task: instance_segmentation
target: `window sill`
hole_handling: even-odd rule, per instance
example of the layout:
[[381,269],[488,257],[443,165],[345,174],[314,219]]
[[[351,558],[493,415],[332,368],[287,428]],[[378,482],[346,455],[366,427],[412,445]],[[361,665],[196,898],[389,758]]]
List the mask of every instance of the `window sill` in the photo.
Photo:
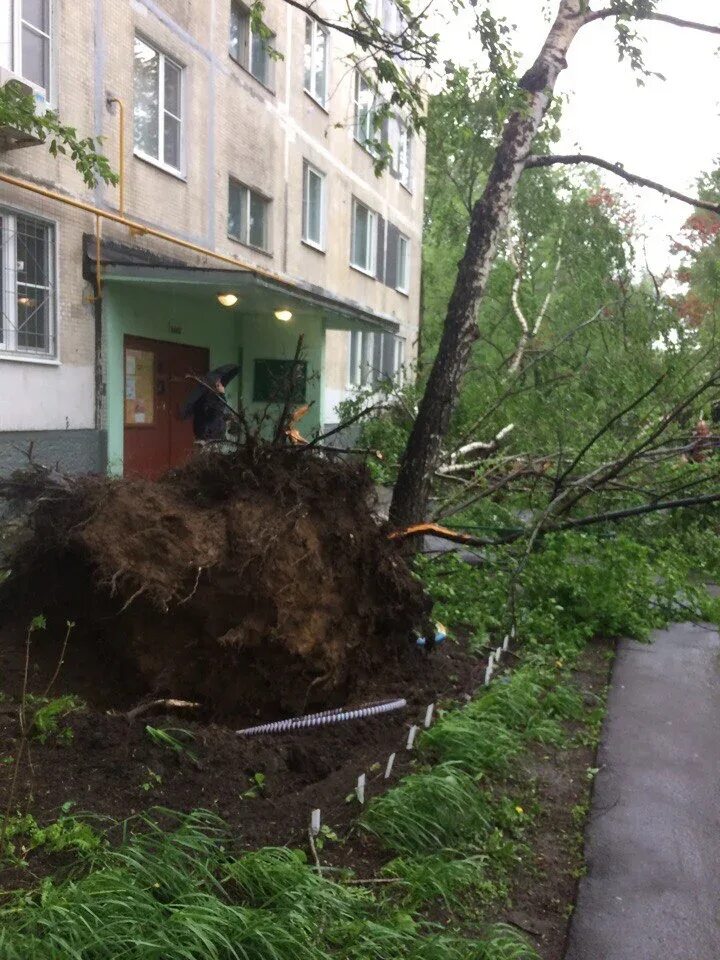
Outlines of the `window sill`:
[[367,143],[357,138],[357,136],[353,135],[354,142],[370,160],[374,163],[377,161],[378,157],[377,152],[367,145]]
[[400,185],[410,196],[414,196],[414,192],[411,185],[406,184],[401,180],[399,180]]
[[329,110],[325,104],[321,101],[310,91],[306,88],[303,88],[306,96],[324,113],[329,116]]
[[375,273],[368,270],[360,266],[356,265],[351,262],[350,267],[357,272],[377,282],[377,277]]
[[246,75],[251,78],[255,83],[259,84],[262,88],[264,90],[272,96],[276,98],[276,91],[274,87],[269,85],[252,73],[250,69],[236,59],[230,54],[228,54],[229,58],[232,62],[237,67]]
[[326,253],[326,249],[325,247],[315,243],[312,241],[302,237],[301,242],[304,246],[306,246],[318,253],[325,255]]
[[410,293],[409,289],[406,289],[395,287],[395,291],[405,297],[409,299]]
[[228,233],[227,236],[229,240],[246,248],[260,253],[271,258],[273,257],[273,253],[269,250],[244,241],[239,238]]
[[151,166],[179,180],[184,183],[187,183],[187,175],[181,171],[166,164],[161,161],[146,154],[136,148],[133,152],[134,157]]
[[30,363],[43,366],[60,367],[60,360],[57,358],[39,355],[4,352],[0,349],[0,362],[5,361],[23,363]]

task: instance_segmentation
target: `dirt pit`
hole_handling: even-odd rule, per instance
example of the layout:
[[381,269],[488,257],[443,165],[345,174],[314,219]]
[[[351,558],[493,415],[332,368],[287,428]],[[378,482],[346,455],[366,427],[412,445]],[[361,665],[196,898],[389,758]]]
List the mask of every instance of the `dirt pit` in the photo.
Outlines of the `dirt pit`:
[[373,677],[417,656],[411,631],[426,628],[430,604],[417,580],[372,513],[373,483],[362,465],[329,459],[309,450],[258,447],[232,454],[206,453],[156,482],[102,477],[77,478],[17,476],[4,486],[5,497],[32,499],[31,532],[12,560],[13,574],[0,595],[0,606],[9,620],[44,613],[54,631],[47,638],[59,651],[65,619],[76,622],[70,645],[86,662],[88,681],[81,693],[96,706],[113,706],[132,695],[165,696],[200,701],[208,715],[255,720],[352,702]]

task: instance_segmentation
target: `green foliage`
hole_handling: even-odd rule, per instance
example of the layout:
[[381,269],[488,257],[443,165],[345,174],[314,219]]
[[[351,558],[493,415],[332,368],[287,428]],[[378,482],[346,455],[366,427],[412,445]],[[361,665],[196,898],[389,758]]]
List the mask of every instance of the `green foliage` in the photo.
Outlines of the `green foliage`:
[[49,739],[53,738],[60,742],[69,743],[73,737],[71,727],[61,727],[61,721],[71,714],[81,711],[85,708],[84,702],[78,697],[68,694],[51,699],[44,697],[39,697],[28,694],[26,698],[27,705],[33,712],[30,727],[30,736],[42,743],[46,743]]
[[642,640],[653,629],[684,611],[714,619],[718,616],[718,604],[709,598],[703,585],[691,582],[693,571],[700,568],[710,580],[720,569],[717,540],[704,523],[696,521],[680,532],[668,532],[667,526],[654,521],[646,529],[647,542],[624,535],[609,537],[594,533],[573,532],[546,536],[527,560],[519,577],[515,577],[516,561],[500,550],[486,551],[487,564],[473,568],[452,557],[433,560],[421,558],[416,563],[436,602],[436,617],[453,628],[467,630],[478,648],[486,643],[490,634],[509,627],[508,601],[512,582],[516,579],[518,606],[518,630],[531,649],[554,642],[560,657],[570,655],[592,636],[631,636]]
[[13,127],[47,142],[49,151],[53,156],[66,155],[71,159],[87,186],[93,187],[100,181],[116,185],[118,177],[112,170],[106,157],[98,152],[102,138],[80,137],[74,127],[62,123],[55,111],[49,110],[43,115],[36,115],[33,97],[21,93],[9,83],[0,89],[0,127],[5,126]]
[[54,960],[57,956],[109,960],[122,956],[130,960],[190,960],[199,956],[227,960],[341,960],[532,960],[536,955],[516,933],[498,925],[486,928],[481,937],[469,938],[420,922],[406,909],[400,909],[359,886],[346,886],[321,877],[309,867],[302,852],[271,847],[236,858],[230,853],[224,823],[207,813],[176,816],[172,830],[147,817],[135,821],[120,847],[98,849],[92,856],[92,870],[77,880],[45,881],[39,892],[26,898],[22,908],[0,907],[0,952],[5,960]]
[[16,864],[23,863],[27,855],[42,848],[43,852],[54,853],[71,850],[81,854],[91,854],[100,849],[104,842],[102,836],[87,823],[70,816],[62,816],[42,828],[31,814],[9,816],[5,831],[5,849],[1,852],[3,857]]
[[438,765],[431,770],[406,776],[397,787],[372,802],[361,820],[364,827],[378,837],[387,848],[400,854],[424,854],[445,850],[474,849],[492,829],[493,815],[491,801],[478,787],[475,779],[451,762]]
[[164,728],[157,728],[146,724],[145,729],[146,733],[153,743],[178,755],[183,755],[188,757],[193,763],[198,764],[197,757],[186,745],[183,740],[193,740],[194,736],[191,732],[183,728],[170,727]]

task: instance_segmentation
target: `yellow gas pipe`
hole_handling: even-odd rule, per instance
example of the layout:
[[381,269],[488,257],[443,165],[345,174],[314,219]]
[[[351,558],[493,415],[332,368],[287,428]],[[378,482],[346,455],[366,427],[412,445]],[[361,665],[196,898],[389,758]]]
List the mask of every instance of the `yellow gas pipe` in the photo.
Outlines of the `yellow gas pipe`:
[[103,209],[3,172],[0,172],[0,182],[10,185],[87,212],[95,216],[124,226],[134,234],[151,236],[204,256],[229,264],[241,272],[252,272],[270,280],[286,284],[287,280],[279,275],[260,267],[240,261],[236,258],[231,257],[132,220],[118,213]]

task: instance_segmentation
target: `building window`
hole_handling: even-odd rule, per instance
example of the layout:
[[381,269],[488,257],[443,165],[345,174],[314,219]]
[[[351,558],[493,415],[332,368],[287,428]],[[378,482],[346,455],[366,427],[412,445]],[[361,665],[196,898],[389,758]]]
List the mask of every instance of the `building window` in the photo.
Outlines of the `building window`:
[[402,381],[404,357],[404,340],[391,333],[356,331],[350,334],[349,372],[349,385],[354,386],[377,386],[384,382],[395,380]]
[[302,234],[303,241],[324,250],[325,238],[325,175],[304,160],[303,167],[303,227]]
[[410,257],[410,243],[409,239],[401,234],[398,234],[396,287],[397,290],[404,293],[409,293]]
[[273,59],[271,55],[271,48],[275,35],[264,37],[252,27],[250,10],[242,4],[234,2],[231,4],[230,25],[229,53],[232,59],[249,72],[266,87],[271,88],[273,83]]
[[229,187],[228,224],[228,232],[231,237],[245,244],[267,252],[269,248],[269,210],[271,201],[248,187],[230,178]]
[[182,140],[182,126],[183,68],[170,58],[153,47],[146,41],[136,36],[134,43],[134,139],[135,153],[174,172],[181,172],[183,159]]
[[381,104],[376,92],[372,86],[360,71],[356,69],[355,78],[354,111],[354,137],[368,151],[373,152],[373,145],[377,137],[377,114]]
[[55,240],[53,226],[29,216],[0,210],[0,305],[2,322],[0,326],[0,353],[51,357],[56,355]]
[[46,99],[51,99],[51,53],[52,17],[51,0],[17,0],[13,3],[6,0],[0,4],[0,65],[12,71],[42,91]]
[[375,276],[377,263],[377,214],[358,201],[353,198],[352,219],[351,264],[358,269]]
[[329,31],[312,18],[307,16],[306,23],[304,58],[304,89],[324,107],[327,99],[329,60]]
[[389,145],[392,153],[391,160],[391,172],[406,188],[411,189],[411,163],[412,135],[406,123],[400,117],[391,117],[388,124],[388,133]]

